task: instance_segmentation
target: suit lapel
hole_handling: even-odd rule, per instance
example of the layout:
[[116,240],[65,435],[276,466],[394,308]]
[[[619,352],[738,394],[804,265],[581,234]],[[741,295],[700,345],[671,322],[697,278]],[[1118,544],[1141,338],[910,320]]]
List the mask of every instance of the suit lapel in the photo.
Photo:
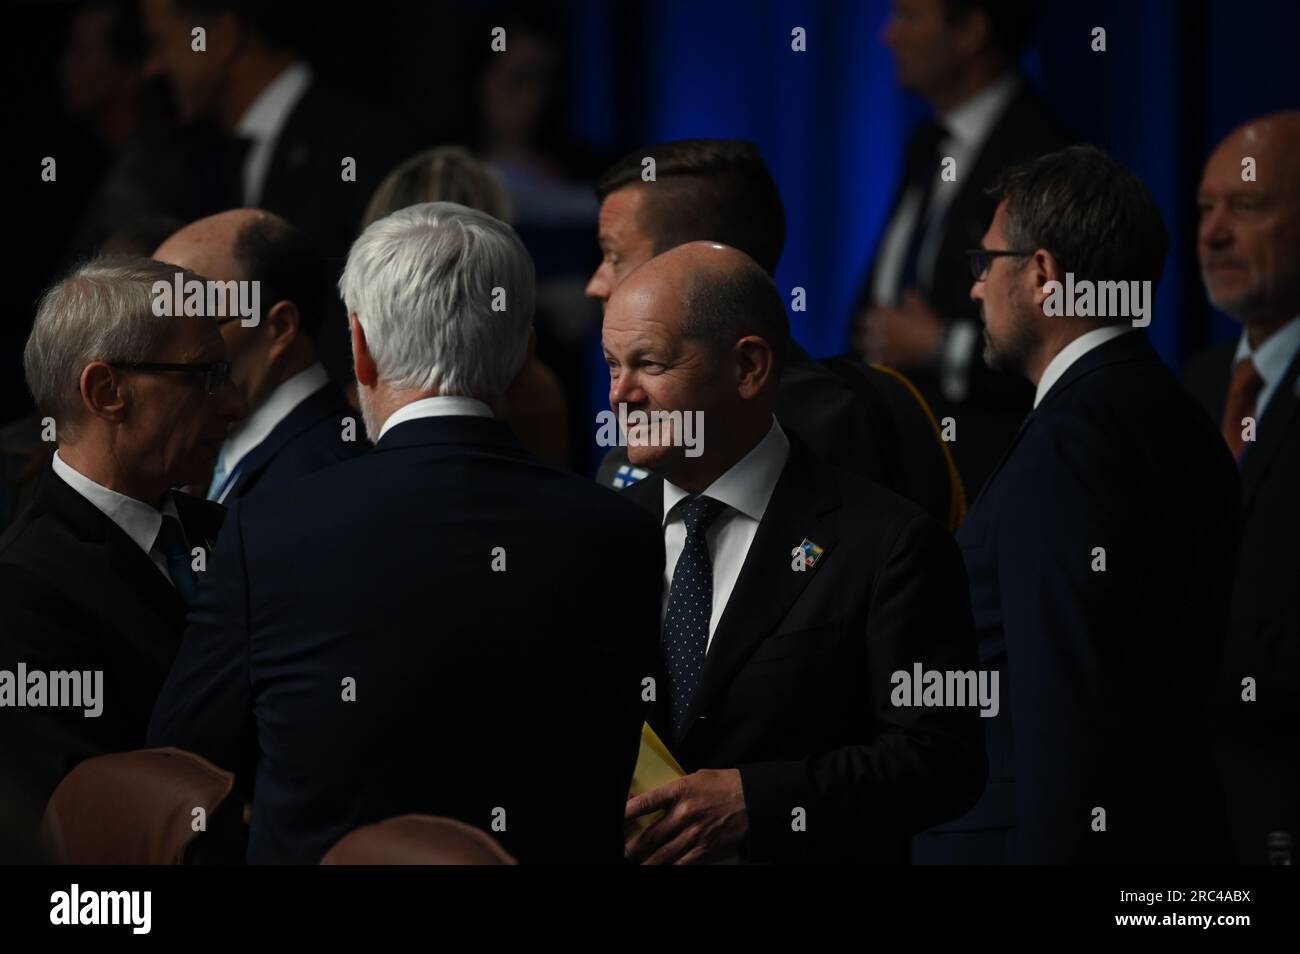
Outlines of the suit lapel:
[[1077,381],[1095,369],[1107,364],[1135,360],[1159,360],[1144,333],[1134,330],[1107,341],[1089,351],[1074,361],[1050,388],[1038,405],[1026,416],[1017,433],[986,481],[969,510],[972,512],[1012,454],[1041,408],[1046,407]]
[[38,494],[49,510],[60,515],[84,539],[100,543],[104,547],[105,562],[108,572],[123,579],[129,588],[152,612],[169,620],[183,618],[187,608],[185,602],[162,574],[149,556],[120,528],[92,504],[74,490],[50,469],[46,471]]
[[262,473],[280,451],[296,438],[323,419],[333,413],[345,414],[352,413],[342,395],[331,382],[301,401],[278,423],[261,443],[252,449],[238,465],[239,473],[226,500],[234,500],[253,487]]
[[1257,439],[1246,451],[1242,464],[1243,509],[1248,509],[1261,480],[1273,458],[1286,439],[1289,423],[1300,409],[1300,398],[1297,394],[1297,389],[1300,385],[1300,351],[1292,359],[1286,373],[1274,393],[1257,428]]
[[999,473],[1009,459],[1029,427],[1036,413],[1036,409],[1026,415],[1013,439],[985,481],[974,501],[968,509],[968,514],[973,513],[976,507],[984,497]]
[[[707,653],[700,687],[683,728],[683,743],[697,719],[727,687],[760,642],[775,629],[817,572],[831,559],[838,537],[820,517],[837,506],[839,502],[815,480],[816,461],[792,438],[791,454],[761,521]],[[792,551],[807,538],[824,550],[814,564],[803,571],[794,571]]]

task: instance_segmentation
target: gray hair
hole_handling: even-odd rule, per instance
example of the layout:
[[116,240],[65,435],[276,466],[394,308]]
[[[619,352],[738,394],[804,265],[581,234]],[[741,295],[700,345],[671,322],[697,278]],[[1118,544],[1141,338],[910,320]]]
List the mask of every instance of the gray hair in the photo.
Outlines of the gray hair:
[[436,387],[440,394],[495,399],[503,394],[525,361],[534,306],[534,265],[513,229],[488,215],[453,203],[435,202],[406,207],[371,224],[352,245],[338,288],[349,313],[357,315],[381,380],[393,388],[424,391]]
[[42,413],[52,416],[62,435],[73,433],[73,418],[79,406],[79,383],[83,368],[95,361],[146,361],[160,353],[173,329],[169,320],[153,313],[153,289],[156,282],[171,284],[179,271],[184,281],[195,276],[182,269],[141,257],[99,258],[79,266],[48,289],[41,298],[23,356],[26,381]]

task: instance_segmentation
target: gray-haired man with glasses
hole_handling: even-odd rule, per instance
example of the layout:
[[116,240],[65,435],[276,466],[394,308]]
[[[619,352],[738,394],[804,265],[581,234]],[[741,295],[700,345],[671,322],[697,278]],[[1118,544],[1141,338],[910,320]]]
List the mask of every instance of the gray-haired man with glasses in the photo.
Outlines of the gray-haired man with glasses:
[[[170,282],[177,268],[145,259],[119,259],[84,264],[54,286],[41,299],[24,355],[27,382],[44,417],[45,437],[59,445],[31,503],[0,540],[0,673],[12,673],[17,696],[0,713],[0,774],[15,781],[25,802],[32,836],[44,802],[61,778],[84,757],[143,746],[150,710],[178,646],[188,608],[221,522],[222,508],[173,490],[210,472],[229,424],[244,411],[229,382],[225,348],[214,320],[197,317],[156,317],[151,307],[154,282]],[[0,844],[0,861],[14,847]]]

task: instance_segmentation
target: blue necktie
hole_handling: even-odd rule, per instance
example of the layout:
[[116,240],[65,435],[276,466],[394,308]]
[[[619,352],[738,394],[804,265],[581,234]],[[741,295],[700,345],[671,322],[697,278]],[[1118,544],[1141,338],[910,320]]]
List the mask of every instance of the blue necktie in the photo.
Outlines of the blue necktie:
[[226,466],[226,457],[224,447],[219,455],[206,497],[210,500],[217,500],[227,475]]
[[670,696],[672,723],[675,738],[680,739],[686,716],[700,684],[708,641],[712,604],[712,566],[705,536],[708,526],[726,507],[721,502],[705,496],[685,498],[679,506],[686,528],[686,539],[673,573],[664,625],[663,641]]
[[177,591],[187,603],[192,602],[197,590],[197,582],[192,568],[190,547],[179,521],[174,517],[164,514],[154,546],[165,556],[170,577]]
[[207,494],[207,499],[218,502],[224,490],[229,486],[233,486],[238,480],[244,463],[247,459],[247,455],[241,459],[232,471],[228,473],[226,467],[226,454],[224,448],[219,456]]

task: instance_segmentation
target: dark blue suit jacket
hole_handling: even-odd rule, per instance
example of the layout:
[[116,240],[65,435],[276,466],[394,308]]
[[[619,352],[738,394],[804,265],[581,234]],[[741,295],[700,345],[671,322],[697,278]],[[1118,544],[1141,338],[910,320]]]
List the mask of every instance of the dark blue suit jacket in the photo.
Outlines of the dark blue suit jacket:
[[246,790],[256,780],[249,862],[316,863],[338,839],[358,826],[410,812],[447,816],[487,829],[523,861],[619,861],[622,857],[622,818],[644,714],[641,681],[655,664],[664,548],[655,521],[616,494],[536,460],[497,419],[440,416],[401,423],[384,436],[373,452],[233,505],[190,618],[183,645],[153,714],[150,742],[194,751],[235,772]]
[[[286,486],[313,472],[365,453],[371,446],[365,436],[360,414],[351,408],[340,389],[331,383],[302,400],[239,464],[239,474],[223,503],[229,505],[252,494]],[[346,418],[352,418],[351,428],[347,426]],[[345,435],[353,435],[353,440],[344,440]]]
[[915,861],[1052,863],[1220,860],[1225,849],[1223,808],[1212,764],[1210,717],[1214,675],[1224,637],[1238,509],[1238,475],[1221,437],[1154,352],[1143,332],[1131,332],[1093,349],[1068,368],[1031,415],[958,533],[970,581],[982,665],[1000,670],[1001,713],[985,722],[990,772],[985,795],[969,814],[914,840]]

